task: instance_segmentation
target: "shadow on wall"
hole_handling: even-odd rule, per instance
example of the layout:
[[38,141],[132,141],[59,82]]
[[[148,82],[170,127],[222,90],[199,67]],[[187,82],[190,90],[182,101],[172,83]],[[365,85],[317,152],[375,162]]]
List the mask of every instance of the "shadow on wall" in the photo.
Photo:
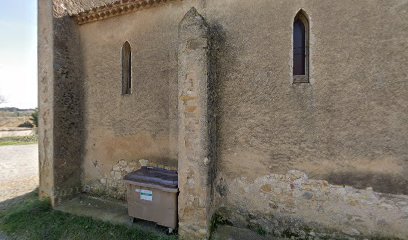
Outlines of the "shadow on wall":
[[393,194],[401,194],[408,195],[408,181],[402,176],[397,175],[393,174],[374,173],[364,172],[334,172],[329,174],[324,178],[330,183],[336,185],[345,185],[352,186],[358,189],[365,189],[370,187],[376,192],[386,193]]

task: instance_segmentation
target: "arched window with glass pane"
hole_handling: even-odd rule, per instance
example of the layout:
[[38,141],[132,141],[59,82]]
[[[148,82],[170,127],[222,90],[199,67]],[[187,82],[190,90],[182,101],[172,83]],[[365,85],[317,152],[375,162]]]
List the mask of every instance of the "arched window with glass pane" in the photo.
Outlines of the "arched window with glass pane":
[[130,45],[127,41],[123,44],[122,49],[122,94],[125,95],[131,94],[132,85],[132,81],[131,77],[132,73],[131,52],[131,47]]
[[309,22],[307,17],[303,10],[300,10],[297,14],[294,20],[293,27],[293,79],[294,83],[309,83]]

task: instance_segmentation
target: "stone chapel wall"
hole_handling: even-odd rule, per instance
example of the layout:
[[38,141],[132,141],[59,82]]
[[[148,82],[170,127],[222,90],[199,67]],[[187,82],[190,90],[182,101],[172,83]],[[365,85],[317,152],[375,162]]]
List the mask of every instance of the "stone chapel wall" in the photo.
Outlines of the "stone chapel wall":
[[[216,71],[218,150],[217,163],[218,171],[215,189],[218,202],[216,206],[223,206],[223,214],[234,223],[268,232],[282,233],[291,231],[291,227],[302,224],[339,229],[352,234],[388,234],[408,238],[408,207],[408,144],[407,140],[408,126],[408,92],[407,78],[408,42],[407,19],[408,5],[406,1],[353,1],[349,0],[339,1],[272,1],[262,0],[248,1],[242,0],[230,1],[208,0],[202,12],[206,20],[218,34],[217,61]],[[301,8],[308,15],[310,26],[310,84],[292,84],[292,35],[293,19]],[[290,228],[278,228],[289,224]]]
[[[85,191],[121,198],[125,197],[125,190],[122,179],[125,174],[140,168],[141,165],[155,166],[177,170],[177,53],[178,23],[191,6],[188,2],[173,1],[162,5],[141,10],[134,13],[95,22],[80,25],[81,49],[83,57],[85,90],[85,152],[83,166],[83,182]],[[132,95],[121,95],[122,88],[121,77],[121,47],[126,40],[130,43],[132,51]]]
[[[124,189],[119,180],[124,174],[143,165],[154,165],[169,168],[177,168],[178,160],[178,63],[177,56],[179,23],[191,7],[195,6],[208,25],[211,45],[208,69],[213,76],[209,78],[216,94],[213,108],[208,111],[215,117],[216,135],[210,137],[217,156],[214,165],[216,171],[209,173],[211,186],[211,212],[236,226],[249,227],[257,231],[280,235],[302,235],[310,233],[310,228],[328,232],[340,231],[344,234],[408,237],[408,93],[406,62],[408,58],[407,2],[403,0],[383,1],[377,0],[341,1],[305,0],[282,1],[258,0],[215,0],[189,1],[174,1],[128,14],[78,26],[78,51],[71,47],[76,38],[67,44],[69,51],[81,56],[80,60],[75,61],[75,54],[67,61],[73,67],[80,61],[83,95],[74,95],[74,100],[83,98],[81,115],[83,123],[74,121],[74,126],[83,126],[82,185],[84,190],[122,198]],[[292,34],[293,20],[300,8],[308,15],[310,26],[310,84],[292,84]],[[133,95],[121,96],[121,47],[126,40],[131,44],[133,57]],[[76,153],[70,145],[48,138],[57,147],[67,147],[76,164]],[[40,88],[46,94],[47,90],[45,82]],[[50,103],[43,106],[56,110]],[[55,184],[46,180],[43,186]],[[61,46],[54,45],[54,50],[60,50]],[[53,172],[45,166],[45,173]],[[57,90],[53,94],[65,95]],[[47,114],[42,111],[43,122]],[[69,122],[60,124],[69,127]],[[48,149],[44,140],[43,148]]]

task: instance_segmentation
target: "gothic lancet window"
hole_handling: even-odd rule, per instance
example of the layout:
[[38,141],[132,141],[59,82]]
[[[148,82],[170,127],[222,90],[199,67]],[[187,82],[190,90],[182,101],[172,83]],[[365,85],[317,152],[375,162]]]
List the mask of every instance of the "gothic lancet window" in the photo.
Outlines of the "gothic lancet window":
[[130,43],[126,41],[123,45],[122,50],[122,94],[125,95],[131,94],[132,82],[131,75],[132,70],[131,57],[131,48]]
[[294,20],[293,27],[293,79],[294,83],[309,83],[309,23],[305,13],[301,10],[296,16]]

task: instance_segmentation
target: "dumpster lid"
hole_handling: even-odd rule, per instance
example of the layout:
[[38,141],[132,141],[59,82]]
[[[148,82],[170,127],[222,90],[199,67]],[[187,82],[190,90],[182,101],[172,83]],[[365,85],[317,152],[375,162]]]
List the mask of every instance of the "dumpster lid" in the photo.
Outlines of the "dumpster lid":
[[131,181],[138,183],[146,183],[154,185],[157,185],[168,188],[173,188],[177,189],[178,187],[178,175],[177,171],[168,170],[155,167],[145,167],[145,166],[140,169],[131,173],[130,173],[124,177],[124,180]]

